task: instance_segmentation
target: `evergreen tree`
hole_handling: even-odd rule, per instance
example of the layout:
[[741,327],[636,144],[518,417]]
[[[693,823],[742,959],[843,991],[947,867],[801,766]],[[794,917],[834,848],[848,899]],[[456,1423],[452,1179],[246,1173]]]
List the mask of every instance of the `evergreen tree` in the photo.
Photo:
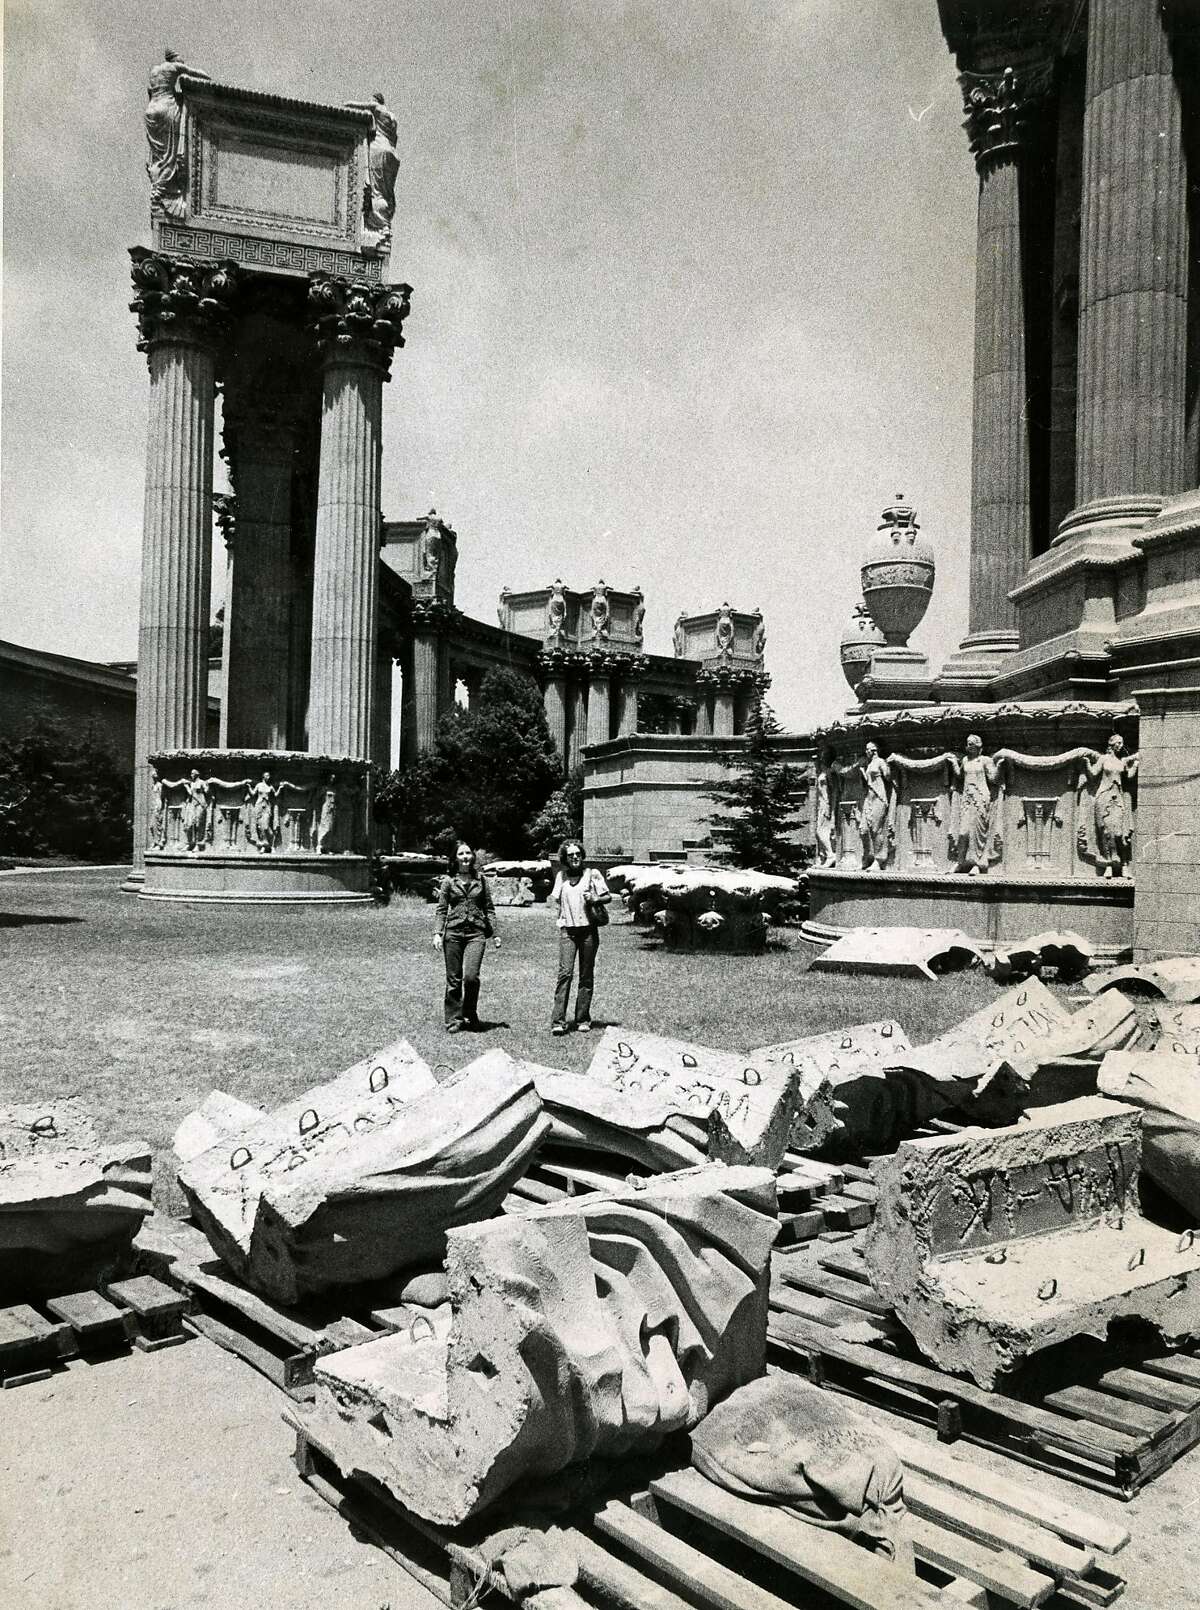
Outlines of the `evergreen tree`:
[[782,730],[769,706],[759,697],[749,715],[744,734],[744,748],[722,758],[730,774],[706,794],[723,809],[706,821],[736,866],[793,877],[808,861],[806,849],[786,836],[801,825],[794,808],[799,779],[795,768],[780,760],[769,741]]
[[579,764],[570,773],[565,783],[555,791],[529,824],[529,835],[535,853],[540,856],[554,856],[564,839],[581,839],[583,827],[583,790],[584,768]]
[[546,722],[542,701],[535,684],[509,670],[495,670],[484,676],[477,710],[453,709],[440,720],[432,750],[390,776],[380,792],[377,814],[402,828],[409,841],[442,850],[457,836],[502,856],[524,856],[531,850],[529,823],[563,781],[563,771]]
[[126,859],[130,854],[132,830],[132,777],[120,768],[90,725],[78,737],[62,723],[45,714],[32,716],[23,732],[0,743],[0,852],[15,854],[64,854],[90,859]]

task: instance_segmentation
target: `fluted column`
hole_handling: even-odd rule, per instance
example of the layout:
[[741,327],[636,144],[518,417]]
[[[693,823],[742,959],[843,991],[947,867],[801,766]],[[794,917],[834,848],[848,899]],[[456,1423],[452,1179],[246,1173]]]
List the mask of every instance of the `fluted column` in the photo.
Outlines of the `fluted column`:
[[589,746],[608,742],[610,734],[611,681],[609,670],[594,663],[590,670],[587,712],[587,742]]
[[618,718],[618,732],[620,736],[635,736],[638,730],[639,710],[638,682],[646,672],[646,660],[638,658],[627,666],[622,676],[619,687]]
[[587,740],[587,692],[585,683],[580,679],[573,687],[570,696],[570,706],[571,716],[569,725],[567,762],[568,770],[572,770],[581,763],[581,752]]
[[225,746],[264,749],[288,748],[292,590],[291,521],[294,432],[285,420],[263,413],[247,418],[238,414],[248,403],[227,393],[225,406],[226,436],[230,443],[238,505],[237,545],[225,615],[226,701],[222,725]]
[[550,650],[541,654],[539,662],[544,679],[543,690],[543,704],[547,722],[556,750],[564,765],[568,765],[568,733],[567,674],[562,652]]
[[140,349],[147,354],[150,378],[139,632],[135,762],[134,865],[139,869],[145,858],[148,788],[147,756],[161,750],[203,747],[206,739],[209,611],[211,582],[212,497],[216,363],[236,285],[235,265],[179,259],[135,247],[131,252]]
[[1115,495],[1177,492],[1189,484],[1185,449],[1188,245],[1187,186],[1179,96],[1159,0],[1092,0],[1089,6],[1081,232],[1076,498],[1080,505]]
[[313,586],[312,657],[310,676],[309,747],[313,752],[364,759],[370,758],[376,650],[377,571],[379,546],[382,385],[387,376],[392,348],[402,343],[402,324],[408,310],[408,288],[339,279],[313,274],[309,297],[323,366],[323,387]]
[[432,748],[439,719],[448,705],[446,694],[448,656],[443,635],[447,605],[419,602],[413,605],[414,633],[411,645],[411,679],[407,659],[404,666],[404,726],[414,736],[406,741],[406,757],[410,759]]
[[374,700],[374,730],[371,760],[390,772],[397,764],[397,755],[393,752],[391,739],[392,723],[392,680],[395,646],[389,634],[380,631],[378,635],[376,666],[376,678]]
[[1026,87],[1010,68],[998,75],[962,74],[966,126],[979,175],[977,234],[968,636],[962,647],[994,652],[1017,645],[1016,614],[1006,595],[1020,582],[1031,554],[1030,464],[1025,293],[1022,264],[1021,169]]

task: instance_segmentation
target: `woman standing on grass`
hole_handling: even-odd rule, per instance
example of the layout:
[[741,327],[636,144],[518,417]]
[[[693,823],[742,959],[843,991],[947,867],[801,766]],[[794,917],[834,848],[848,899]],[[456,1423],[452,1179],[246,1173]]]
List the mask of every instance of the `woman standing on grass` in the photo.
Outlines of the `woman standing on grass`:
[[434,947],[442,949],[446,979],[444,1004],[446,1032],[456,1033],[465,1028],[478,1029],[480,1024],[477,1012],[481,966],[487,937],[491,937],[497,950],[501,942],[495,930],[494,902],[486,880],[477,868],[475,851],[466,842],[456,844],[451,873],[443,879],[439,891],[435,921]]
[[566,1033],[566,1015],[573,972],[578,957],[578,980],[575,1009],[575,1027],[580,1033],[591,1030],[590,1011],[593,991],[595,959],[599,941],[599,928],[608,922],[607,906],[612,896],[601,873],[595,869],[585,869],[583,846],[577,841],[567,840],[561,845],[559,853],[560,868],[550,897],[558,912],[557,925],[559,932],[559,965],[552,1021],[552,1034],[559,1035]]

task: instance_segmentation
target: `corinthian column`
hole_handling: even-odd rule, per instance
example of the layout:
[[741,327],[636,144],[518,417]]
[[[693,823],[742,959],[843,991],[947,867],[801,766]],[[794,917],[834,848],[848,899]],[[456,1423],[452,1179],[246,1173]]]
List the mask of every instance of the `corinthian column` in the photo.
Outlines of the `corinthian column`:
[[1025,110],[1023,86],[1011,68],[998,75],[962,74],[967,129],[979,176],[976,279],[968,635],[962,649],[996,652],[1017,646],[1016,614],[1006,595],[1020,582],[1031,553],[1030,483],[1025,294],[1022,265],[1021,168]]
[[609,668],[601,657],[595,657],[589,665],[589,688],[587,706],[587,746],[608,742],[610,736],[611,676]]
[[1088,23],[1081,237],[1076,495],[1079,504],[1118,495],[1177,492],[1191,483],[1186,464],[1187,188],[1180,106],[1160,0],[1090,0]]
[[409,307],[409,288],[313,274],[309,293],[315,333],[324,369],[313,585],[312,655],[310,677],[309,746],[313,752],[362,759],[370,759],[376,650],[377,574],[380,531],[380,482],[382,386],[388,374],[393,347],[403,344],[402,326]]
[[150,376],[139,633],[135,757],[134,868],[142,866],[146,842],[149,755],[162,750],[203,747],[206,739],[209,607],[211,578],[212,486],[216,360],[236,285],[236,265],[175,258],[135,247],[131,251],[140,350],[146,352]]

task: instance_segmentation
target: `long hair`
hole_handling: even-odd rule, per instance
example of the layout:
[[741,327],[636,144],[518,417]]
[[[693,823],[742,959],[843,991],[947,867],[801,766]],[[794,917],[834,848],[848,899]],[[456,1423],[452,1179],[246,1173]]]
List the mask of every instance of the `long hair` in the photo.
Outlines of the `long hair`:
[[448,858],[448,867],[449,873],[452,877],[458,873],[457,855],[461,848],[471,849],[472,858],[470,871],[473,875],[479,872],[477,851],[465,841],[457,841],[454,846]]
[[568,852],[572,847],[579,848],[581,860],[586,859],[584,847],[579,839],[569,838],[561,842],[558,854],[558,859],[561,867],[565,869],[568,863]]

